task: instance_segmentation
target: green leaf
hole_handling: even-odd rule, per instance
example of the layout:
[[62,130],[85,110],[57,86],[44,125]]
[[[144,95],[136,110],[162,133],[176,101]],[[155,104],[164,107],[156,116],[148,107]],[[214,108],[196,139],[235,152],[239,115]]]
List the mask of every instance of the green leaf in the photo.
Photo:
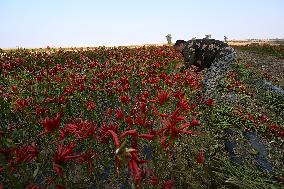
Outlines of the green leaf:
[[33,174],[34,179],[37,175],[39,171],[39,163],[36,163],[36,168]]

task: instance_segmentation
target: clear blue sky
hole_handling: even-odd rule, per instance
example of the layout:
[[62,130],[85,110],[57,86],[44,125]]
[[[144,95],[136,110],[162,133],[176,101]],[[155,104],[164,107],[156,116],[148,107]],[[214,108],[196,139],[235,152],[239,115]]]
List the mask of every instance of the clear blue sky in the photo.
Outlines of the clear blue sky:
[[191,39],[192,37],[203,38],[205,34],[212,34],[212,38],[221,39],[225,35],[232,39],[263,38],[284,38],[284,0],[135,0],[19,0],[0,0],[0,48],[31,47],[45,47],[48,45],[53,47],[88,46],[94,46],[103,45],[110,46],[136,44],[157,43],[161,43],[166,41],[165,35],[169,33],[173,35],[173,41],[180,39]]

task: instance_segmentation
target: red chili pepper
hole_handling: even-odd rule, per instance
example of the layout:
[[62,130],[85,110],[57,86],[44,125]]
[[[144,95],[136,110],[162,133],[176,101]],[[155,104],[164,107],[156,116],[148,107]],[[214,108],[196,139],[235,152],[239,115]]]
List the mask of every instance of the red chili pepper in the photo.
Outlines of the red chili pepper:
[[191,126],[196,126],[200,125],[200,122],[194,117],[192,117],[191,124]]
[[196,157],[196,162],[199,164],[203,164],[205,161],[205,154],[203,150],[202,150],[200,151],[199,151]]
[[133,130],[124,131],[120,136],[121,140],[122,139],[128,135],[130,135],[136,137],[138,136],[138,134],[137,130],[133,129]]
[[116,146],[116,148],[119,148],[120,147],[120,143],[117,135],[114,131],[110,130],[107,131],[112,135],[112,137]]
[[156,135],[146,134],[139,134],[138,137],[141,138],[148,140],[153,140],[155,136]]

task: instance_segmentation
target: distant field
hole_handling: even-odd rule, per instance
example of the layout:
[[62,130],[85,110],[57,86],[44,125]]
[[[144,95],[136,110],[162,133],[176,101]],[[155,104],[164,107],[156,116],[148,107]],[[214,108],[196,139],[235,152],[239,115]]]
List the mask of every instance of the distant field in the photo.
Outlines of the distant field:
[[[281,45],[280,46],[284,45],[284,40],[274,41],[269,41],[261,40],[254,42],[256,41],[244,40],[228,40],[228,44],[234,46],[245,46],[254,45],[254,46],[258,45],[262,46],[264,45],[277,46]],[[127,47],[132,48],[136,47],[149,46],[158,46],[169,45],[166,43],[160,43],[158,44],[150,44],[132,45],[128,45],[116,46],[119,47]],[[69,50],[76,50],[80,49],[85,50],[89,49],[89,50],[100,47],[98,46],[94,46],[90,47],[63,47],[60,49]],[[32,50],[33,49],[39,51],[43,50],[47,47],[42,47],[44,48],[24,48]],[[9,50],[18,49],[16,48],[3,48],[1,49],[5,51]],[[113,46],[105,46],[108,48],[113,48]],[[59,49],[59,48],[60,47],[56,48]]]

